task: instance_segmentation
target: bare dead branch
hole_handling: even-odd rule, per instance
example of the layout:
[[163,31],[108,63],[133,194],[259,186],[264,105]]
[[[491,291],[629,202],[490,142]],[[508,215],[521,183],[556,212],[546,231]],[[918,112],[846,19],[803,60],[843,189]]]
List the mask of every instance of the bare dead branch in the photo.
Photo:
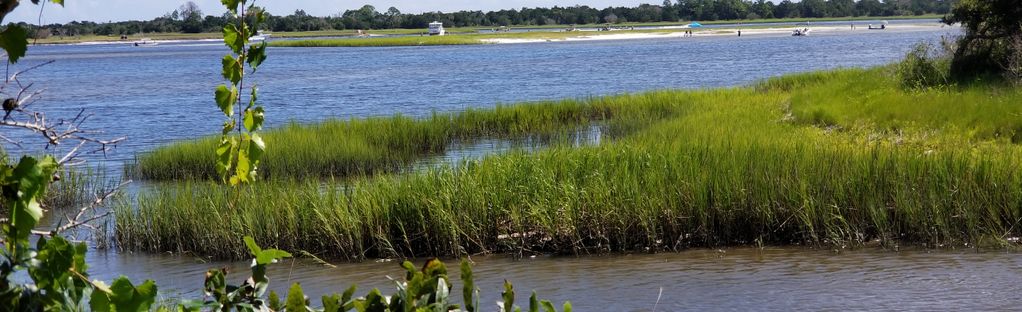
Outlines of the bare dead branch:
[[101,219],[110,215],[111,211],[108,211],[85,218],[88,212],[94,211],[115,195],[126,186],[132,182],[130,180],[122,183],[101,194],[95,198],[93,202],[79,209],[77,214],[72,218],[67,218],[67,223],[58,227],[51,231],[45,231],[33,230],[32,234],[43,236],[49,236],[55,233],[59,234],[69,230],[88,225],[88,223]]
[[[5,105],[3,114],[0,120],[0,128],[11,128],[21,130],[43,138],[46,150],[67,143],[73,147],[61,156],[57,164],[62,167],[75,166],[85,162],[78,158],[84,153],[104,153],[127,138],[103,139],[96,137],[103,132],[86,130],[83,126],[92,116],[83,109],[79,110],[72,118],[58,118],[55,123],[42,112],[32,110],[32,106],[45,90],[33,90],[34,83],[23,83],[20,78],[21,75],[54,62],[47,61],[16,72],[5,79],[4,83],[0,84],[0,94],[14,98],[13,105]],[[67,218],[66,223],[59,224],[51,231],[32,230],[33,234],[43,236],[58,234],[80,227],[93,228],[88,223],[110,216],[110,212],[96,212],[97,208],[101,207],[131,181],[127,181],[97,196],[91,203],[79,209],[76,216]],[[20,147],[21,143],[6,135],[0,135],[0,140]],[[92,145],[97,146],[93,150]]]

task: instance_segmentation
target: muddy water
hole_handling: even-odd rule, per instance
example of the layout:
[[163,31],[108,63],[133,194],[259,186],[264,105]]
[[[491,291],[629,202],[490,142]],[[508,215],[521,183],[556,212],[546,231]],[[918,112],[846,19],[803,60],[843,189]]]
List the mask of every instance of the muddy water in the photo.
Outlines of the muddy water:
[[[483,292],[481,303],[487,312],[498,299],[504,277],[512,281],[519,295],[519,302],[527,303],[529,290],[536,290],[541,297],[557,302],[571,300],[577,311],[649,311],[716,310],[1009,310],[1018,309],[1018,294],[1022,293],[1022,255],[1015,253],[969,250],[913,251],[889,251],[870,249],[838,252],[800,248],[746,248],[719,250],[696,250],[670,254],[569,257],[539,257],[516,260],[505,256],[473,257],[477,285]],[[138,278],[152,278],[158,282],[163,297],[197,297],[205,269],[228,266],[234,274],[232,280],[240,282],[247,269],[247,263],[204,262],[196,258],[168,255],[160,256],[107,253],[91,255],[90,263],[94,278],[108,280],[122,274]],[[271,270],[273,288],[282,293],[291,282],[300,281],[308,296],[315,298],[324,293],[341,292],[353,283],[359,285],[361,295],[374,286],[388,293],[393,291],[393,284],[385,276],[403,277],[397,261],[344,264],[328,267],[299,259],[277,264]],[[449,267],[456,276],[457,261],[449,261]],[[455,294],[460,294],[460,282],[455,280]]]

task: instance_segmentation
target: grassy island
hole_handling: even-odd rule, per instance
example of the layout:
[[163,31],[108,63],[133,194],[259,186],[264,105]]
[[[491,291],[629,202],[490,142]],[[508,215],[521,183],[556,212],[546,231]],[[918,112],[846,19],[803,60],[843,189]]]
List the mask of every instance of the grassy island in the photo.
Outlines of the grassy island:
[[[746,87],[702,90],[670,90],[551,103],[512,105],[420,119],[405,118],[359,119],[277,129],[267,138],[280,137],[263,166],[268,179],[247,188],[239,198],[232,198],[226,188],[201,180],[213,159],[193,156],[211,153],[203,142],[184,142],[161,148],[141,159],[139,170],[175,172],[192,180],[163,183],[116,208],[116,236],[124,248],[154,251],[186,251],[223,258],[241,258],[247,251],[235,243],[237,235],[250,235],[270,246],[335,258],[444,256],[491,252],[547,252],[571,254],[671,250],[700,246],[759,244],[888,245],[994,244],[1022,235],[1022,120],[1022,89],[988,83],[926,90],[901,89],[891,67],[868,69],[848,69],[783,76]],[[620,130],[596,147],[553,143],[544,149],[497,154],[459,166],[374,174],[377,165],[425,157],[453,141],[492,137],[510,138],[551,133],[594,122]],[[331,133],[309,142],[297,139],[319,131]],[[338,171],[330,163],[353,167]],[[303,165],[315,169],[291,171]]]

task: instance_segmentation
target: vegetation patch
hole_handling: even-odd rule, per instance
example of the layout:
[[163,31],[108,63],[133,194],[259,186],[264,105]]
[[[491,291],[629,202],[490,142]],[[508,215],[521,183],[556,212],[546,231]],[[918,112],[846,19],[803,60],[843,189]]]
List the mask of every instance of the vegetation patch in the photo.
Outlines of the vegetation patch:
[[[263,136],[267,143],[280,148],[268,149],[261,162],[260,171],[264,179],[281,179],[341,177],[397,171],[417,160],[444,152],[452,143],[467,142],[483,138],[510,139],[530,137],[541,140],[549,140],[567,131],[574,130],[594,122],[605,122],[609,134],[632,131],[649,121],[668,117],[673,112],[655,105],[639,108],[627,107],[636,102],[662,102],[656,98],[665,95],[660,93],[640,95],[501,106],[489,109],[471,109],[456,113],[436,113],[426,118],[418,119],[402,116],[344,120],[333,120],[313,125],[294,124],[265,132]],[[213,149],[217,143],[216,137],[175,143],[138,156],[135,164],[128,169],[131,176],[153,180],[194,179],[208,180],[217,178]]]
[[[124,248],[153,251],[187,251],[216,257],[235,258],[245,256],[245,249],[233,243],[239,232],[283,250],[302,250],[328,258],[451,256],[484,252],[585,254],[609,252],[675,250],[689,247],[746,244],[812,244],[839,245],[921,243],[929,246],[994,241],[1022,235],[1022,198],[1019,147],[1012,138],[1022,125],[1008,117],[1020,115],[1019,89],[975,85],[943,90],[908,90],[899,86],[893,67],[852,69],[785,76],[742,88],[689,91],[663,91],[562,103],[570,107],[604,107],[609,116],[630,116],[633,132],[595,147],[554,146],[531,153],[517,152],[492,156],[463,166],[436,168],[421,172],[379,175],[340,182],[277,179],[251,185],[235,198],[225,188],[205,181],[162,184],[117,207],[117,238]],[[489,112],[473,111],[459,114],[446,125],[474,129],[492,119],[458,117],[473,114],[489,116],[533,116],[542,114],[496,114],[500,109]],[[518,108],[543,112],[550,104]],[[354,132],[389,133],[397,127]]]

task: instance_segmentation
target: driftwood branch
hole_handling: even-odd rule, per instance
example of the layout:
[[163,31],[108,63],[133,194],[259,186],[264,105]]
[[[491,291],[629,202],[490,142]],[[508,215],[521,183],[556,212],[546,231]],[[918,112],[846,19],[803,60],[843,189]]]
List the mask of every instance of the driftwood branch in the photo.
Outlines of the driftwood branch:
[[[42,136],[47,148],[58,146],[67,141],[76,141],[75,147],[61,157],[58,164],[62,166],[71,166],[83,163],[77,159],[83,152],[83,147],[88,144],[98,145],[98,148],[91,150],[90,153],[105,153],[112,147],[126,139],[126,137],[111,139],[99,139],[93,136],[101,132],[84,130],[82,126],[92,115],[86,114],[84,109],[80,110],[72,119],[60,119],[55,122],[49,120],[44,113],[30,110],[31,106],[45,90],[31,90],[33,83],[23,84],[20,79],[21,75],[54,62],[50,60],[16,72],[8,77],[3,85],[0,85],[0,93],[15,97],[11,97],[16,104],[11,107],[5,108],[4,116],[0,121],[0,127],[6,127],[24,130]],[[21,143],[8,136],[2,136],[2,140],[20,147]],[[17,88],[16,92],[8,89],[10,88]]]
[[[5,142],[20,147],[24,144],[17,139],[35,136],[42,139],[46,149],[64,145],[72,147],[58,157],[57,164],[62,167],[72,166],[84,163],[79,157],[85,153],[104,153],[127,138],[123,137],[111,139],[104,139],[97,137],[102,132],[87,130],[83,125],[92,116],[83,109],[70,118],[47,118],[47,114],[36,110],[32,105],[45,90],[33,90],[34,83],[22,83],[21,76],[25,73],[55,62],[49,61],[23,69],[8,76],[0,86],[0,102],[4,102],[3,110],[0,114],[0,129],[5,128],[20,130],[27,134],[23,136],[16,136],[7,131],[0,134],[0,143]],[[49,231],[33,230],[33,234],[43,236],[58,234],[81,227],[92,228],[88,223],[110,216],[110,211],[97,212],[99,208],[131,182],[127,181],[96,195],[94,200],[78,210],[76,214]],[[0,7],[0,15],[4,12]]]

